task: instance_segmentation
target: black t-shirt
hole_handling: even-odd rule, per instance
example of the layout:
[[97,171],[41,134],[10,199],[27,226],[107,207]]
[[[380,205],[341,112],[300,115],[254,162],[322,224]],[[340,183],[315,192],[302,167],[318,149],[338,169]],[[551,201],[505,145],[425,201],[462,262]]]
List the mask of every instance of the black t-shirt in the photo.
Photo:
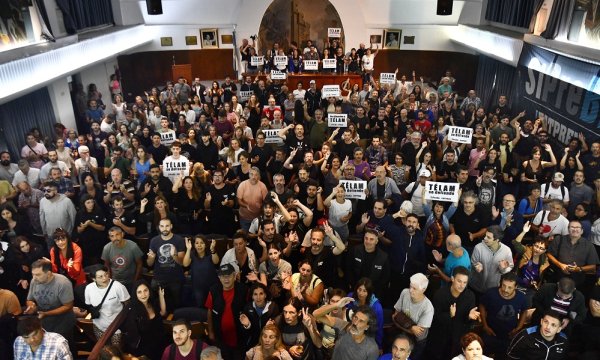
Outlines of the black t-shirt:
[[488,226],[489,222],[489,218],[488,214],[489,212],[478,206],[472,214],[467,215],[461,207],[457,210],[450,220],[450,222],[454,227],[455,233],[461,238],[463,246],[469,247],[473,247],[480,242],[482,238],[477,239],[471,242],[469,239],[469,233],[473,234]]
[[269,159],[274,156],[272,147],[268,145],[262,146],[264,147],[254,146],[250,153],[250,159],[253,159],[258,156],[258,162],[252,162],[253,166],[257,166],[261,171],[266,171],[266,165]]
[[225,200],[235,200],[236,196],[235,189],[231,185],[225,184],[224,188],[218,189],[213,185],[210,186],[207,192],[211,193],[211,200],[210,204],[211,210],[211,219],[219,222],[226,223],[225,220],[233,218],[233,209],[227,206],[222,205],[221,202]]
[[224,91],[223,96],[224,102],[230,102],[232,97],[235,93],[237,91],[237,87],[235,83],[231,82],[232,83],[228,84],[224,83],[222,83],[221,87]]
[[153,146],[153,145],[148,148],[148,152],[152,155],[153,159],[156,164],[162,164],[163,160],[168,156],[169,150],[167,147],[161,144],[157,147]]
[[458,163],[454,162],[454,164],[450,165],[446,162],[443,162],[438,172],[438,176],[449,176],[443,181],[448,182],[456,182],[458,171]]
[[285,143],[288,148],[288,153],[294,149],[298,149],[296,154],[291,163],[298,163],[303,162],[305,152],[310,151],[310,147],[308,141],[308,139],[305,135],[303,139],[298,139],[294,133],[288,133],[286,136]]
[[341,161],[342,163],[347,155],[349,159],[353,159],[354,149],[359,146],[357,144],[353,142],[349,144],[347,144],[343,141],[339,141],[335,146],[335,151],[338,155],[340,158],[340,163]]
[[358,133],[360,137],[360,139],[367,139],[371,138],[371,136],[370,129],[366,129],[367,124],[368,125],[370,126],[370,121],[368,117],[366,116],[361,117],[355,116],[350,120],[354,123]]

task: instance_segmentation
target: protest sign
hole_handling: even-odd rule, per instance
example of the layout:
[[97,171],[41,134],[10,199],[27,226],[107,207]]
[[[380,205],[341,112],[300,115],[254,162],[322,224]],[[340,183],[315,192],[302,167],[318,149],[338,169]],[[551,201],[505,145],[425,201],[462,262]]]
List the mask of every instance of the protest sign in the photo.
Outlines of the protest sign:
[[251,65],[254,66],[262,66],[264,63],[264,56],[252,56],[251,59]]
[[278,144],[284,143],[282,138],[278,136],[280,129],[263,129],[265,130],[261,130],[265,135],[265,143]]
[[471,128],[455,126],[449,126],[448,135],[448,140],[460,143],[471,144],[472,140],[473,129]]
[[367,188],[367,182],[363,180],[346,180],[340,179],[339,184],[343,186],[345,190],[345,199],[359,199],[364,200],[366,197],[365,189]]
[[285,80],[287,76],[287,73],[276,70],[271,70],[271,74],[270,76],[272,80]]
[[396,74],[394,73],[380,73],[380,84],[389,84],[391,85],[395,84],[396,80]]
[[321,91],[322,91],[322,98],[337,97],[341,96],[340,95],[340,89],[339,85],[324,85]]
[[340,38],[341,36],[341,28],[328,28],[328,37],[331,38]]
[[347,127],[347,114],[328,114],[328,127]]
[[166,146],[170,146],[176,139],[176,135],[175,131],[171,130],[168,130],[170,131],[160,133],[161,139],[161,144]]
[[305,70],[318,70],[318,60],[303,60],[304,71]]
[[426,187],[425,195],[425,199],[428,200],[441,201],[454,202],[458,201],[458,193],[460,186],[458,183],[434,182],[430,181],[426,181],[425,187]]
[[323,69],[335,69],[336,67],[336,59],[323,59]]
[[250,90],[248,91],[240,91],[239,95],[239,101],[242,102],[248,101],[252,94],[253,96],[254,92],[255,91]]
[[287,56],[274,56],[274,65],[277,66],[287,66],[288,62],[288,60]]
[[182,174],[183,171],[183,176],[189,176],[190,170],[190,163],[188,159],[181,155],[178,159],[174,159],[171,155],[163,160],[162,166],[163,174],[166,177],[172,182],[175,182],[177,176]]

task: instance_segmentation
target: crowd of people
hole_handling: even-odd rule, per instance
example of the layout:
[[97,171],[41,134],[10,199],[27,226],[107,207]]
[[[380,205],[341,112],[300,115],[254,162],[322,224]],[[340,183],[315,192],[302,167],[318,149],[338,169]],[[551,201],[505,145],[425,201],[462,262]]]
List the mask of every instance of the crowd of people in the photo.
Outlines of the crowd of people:
[[[302,53],[305,58],[342,54],[342,69],[364,74],[364,85],[346,82],[339,97],[324,98],[314,79],[291,90],[284,81],[253,73],[252,66],[239,82],[228,78],[207,88],[197,76],[189,85],[183,77],[125,103],[118,90],[106,104],[94,86],[77,130],[56,123],[53,135],[31,129],[17,160],[8,151],[0,152],[0,322],[0,356],[14,351],[15,358],[71,359],[76,356],[73,333],[77,317],[91,316],[96,338],[110,337],[101,355],[111,360],[126,353],[151,359],[415,359],[499,359],[566,359],[574,354],[583,359],[597,359],[600,353],[600,288],[597,269],[600,250],[600,141],[588,142],[582,133],[563,146],[549,134],[545,120],[510,108],[506,95],[486,109],[474,90],[458,95],[453,89],[456,81],[448,71],[436,85],[400,75],[394,84],[381,84],[372,76],[375,54],[363,46],[347,53],[334,42],[321,52],[310,42]],[[456,202],[431,200],[429,182],[454,184]],[[472,129],[472,140],[461,143],[448,139],[450,126]],[[192,319],[206,322],[208,337],[192,340]],[[346,127],[328,127],[329,114],[347,114]],[[288,70],[295,72],[299,47],[290,48]],[[245,39],[240,50],[246,62],[255,49]],[[123,310],[128,314],[117,331],[110,326]],[[163,320],[173,314],[172,334],[165,334]]]

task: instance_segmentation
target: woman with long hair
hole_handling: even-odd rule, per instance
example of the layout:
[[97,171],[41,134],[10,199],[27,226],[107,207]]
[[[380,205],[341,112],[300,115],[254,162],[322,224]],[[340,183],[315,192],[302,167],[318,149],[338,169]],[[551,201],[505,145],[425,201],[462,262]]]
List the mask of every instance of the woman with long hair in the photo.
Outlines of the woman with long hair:
[[96,264],[101,262],[101,257],[104,246],[107,242],[107,238],[105,230],[106,221],[106,217],[102,209],[90,195],[83,195],[81,198],[81,206],[75,218],[76,230],[76,235],[79,245],[82,249],[84,257],[83,260],[84,266]]
[[88,172],[80,174],[81,181],[81,185],[79,193],[79,202],[85,196],[83,195],[88,195],[94,199],[97,204],[104,204],[103,200],[104,192],[101,186],[97,183],[93,174]]
[[203,209],[202,193],[201,188],[197,187],[194,179],[190,176],[183,177],[182,175],[178,175],[173,184],[172,191],[174,195],[172,201],[172,205],[178,219],[179,231],[184,234],[194,234],[199,233],[201,229],[200,214]]
[[427,145],[421,147],[416,156],[415,167],[415,173],[418,174],[422,169],[426,169],[430,171],[431,175],[431,181],[435,181],[436,177],[436,167],[433,160],[433,153],[429,150],[423,150],[427,148]]
[[127,105],[123,100],[122,96],[119,94],[115,95],[114,96],[114,101],[111,105],[111,109],[113,114],[115,114],[115,119],[119,122],[126,120],[125,113],[127,109]]
[[515,252],[519,255],[520,259],[517,265],[517,283],[519,287],[525,290],[526,298],[528,302],[528,306],[531,307],[533,296],[542,284],[544,272],[550,265],[546,252],[549,245],[548,240],[542,237],[536,237],[531,245],[523,245],[522,241],[526,234],[530,231],[531,226],[529,221],[524,224],[522,231],[512,242]]
[[486,168],[493,167],[495,171],[494,179],[498,177],[502,172],[502,168],[499,156],[498,155],[498,150],[494,148],[490,148],[487,153],[484,159],[478,163],[478,169],[481,175]]
[[128,128],[125,124],[121,124],[118,129],[117,138],[118,145],[125,151],[129,150],[131,146],[131,135]]
[[349,233],[348,223],[352,217],[352,204],[350,200],[345,198],[345,188],[340,184],[335,187],[329,196],[323,202],[324,206],[329,209],[329,224],[339,235],[341,240],[345,242],[348,239]]
[[386,170],[388,174],[395,182],[398,187],[401,191],[408,185],[408,181],[410,177],[410,169],[412,168],[404,163],[404,155],[399,152],[394,155],[394,164],[386,166]]
[[239,165],[233,167],[233,171],[235,172],[236,176],[240,182],[244,181],[249,179],[249,175],[252,165],[250,162],[250,157],[247,151],[242,151],[238,157]]
[[577,152],[575,156],[570,154],[570,149],[567,147],[563,156],[560,162],[560,171],[564,176],[564,184],[571,184],[576,171],[583,171],[584,168],[580,160],[580,152]]
[[278,327],[273,324],[267,324],[260,332],[260,338],[258,344],[246,352],[245,360],[265,360],[270,359],[289,360],[293,360],[283,344],[281,333]]
[[266,286],[261,283],[256,282],[251,285],[249,293],[252,301],[247,304],[239,316],[239,320],[243,328],[243,340],[244,349],[250,349],[259,343],[261,330],[266,325],[275,320],[280,313],[279,308],[276,303],[270,301],[270,295]]
[[153,360],[160,360],[163,352],[165,341],[163,319],[167,314],[164,289],[159,286],[158,297],[155,296],[148,283],[144,280],[138,280],[133,287],[133,292],[130,303],[130,309],[124,323],[124,347],[126,351],[135,355],[140,356],[144,355]]
[[524,184],[540,184],[545,183],[545,178],[544,169],[552,167],[556,165],[557,163],[551,147],[549,144],[545,144],[544,149],[549,153],[551,160],[550,162],[545,161],[541,160],[542,157],[541,148],[537,146],[533,147],[531,155],[531,159],[523,162],[522,166],[524,170],[521,175],[521,182]]
[[196,162],[193,166],[190,175],[194,180],[196,184],[196,188],[200,189],[204,192],[211,184],[212,179],[211,172],[205,169],[204,164],[200,162]]
[[44,249],[41,245],[31,241],[25,236],[17,236],[15,240],[11,243],[13,248],[14,262],[17,267],[16,272],[18,272],[18,279],[16,285],[15,293],[24,304],[25,299],[26,299],[30,283],[32,278],[31,269],[32,263],[46,256],[46,253]]
[[229,166],[229,167],[233,168],[239,164],[239,154],[245,150],[242,148],[239,140],[235,138],[232,138],[228,147],[222,149],[222,153],[226,156],[226,160]]
[[311,360],[321,358],[322,339],[317,329],[316,322],[307,309],[303,307],[301,301],[297,298],[293,297],[286,302],[282,309],[282,314],[275,321],[283,335],[283,344],[286,348],[293,359]]
[[149,232],[151,236],[155,236],[157,233],[160,220],[166,219],[170,219],[173,226],[173,232],[175,233],[178,226],[177,218],[176,214],[170,211],[168,201],[161,195],[157,195],[154,200],[154,210],[145,214],[146,207],[148,203],[148,198],[143,198],[140,203],[140,208],[139,212],[140,216],[140,222],[142,225],[152,223]]
[[50,258],[52,265],[52,272],[64,275],[76,286],[85,284],[86,280],[86,276],[83,267],[83,254],[81,249],[77,244],[73,243],[69,234],[61,228],[57,228],[53,234],[54,244],[50,250]]
[[77,174],[76,173],[75,162],[73,157],[71,148],[65,146],[65,140],[61,138],[56,140],[56,148],[55,150],[57,154],[59,160],[64,162],[69,170],[71,178],[75,179]]
[[[215,268],[219,263],[219,257],[215,250],[216,246],[216,240],[210,240],[210,247],[207,239],[203,235],[197,234],[193,239],[189,237],[185,237],[186,251],[183,261],[183,266],[187,267],[191,265],[190,269],[194,299],[197,306],[203,307],[211,287],[219,282]],[[210,254],[206,253],[209,249]]]
[[348,305],[348,307],[351,311],[363,305],[369,306],[374,312],[377,318],[377,324],[376,341],[380,349],[382,349],[384,319],[382,306],[380,300],[375,296],[372,281],[368,278],[365,277],[358,280],[354,288],[354,291],[347,295],[355,300]]
[[0,206],[0,240],[4,241],[10,244],[19,236],[31,237],[32,233],[31,225],[19,216],[18,212],[10,203],[6,203]]
[[137,179],[136,187],[140,187],[143,182],[145,181],[149,174],[150,168],[151,165],[155,164],[155,163],[151,156],[147,152],[146,148],[140,145],[136,151],[136,155],[132,163],[132,167],[131,172],[136,180]]
[[339,181],[343,174],[343,170],[348,166],[348,157],[345,158],[344,162],[342,162],[337,154],[332,155],[328,154],[325,159],[321,165],[321,171],[324,177],[323,184],[323,195],[325,196],[331,194],[333,190],[337,185]]

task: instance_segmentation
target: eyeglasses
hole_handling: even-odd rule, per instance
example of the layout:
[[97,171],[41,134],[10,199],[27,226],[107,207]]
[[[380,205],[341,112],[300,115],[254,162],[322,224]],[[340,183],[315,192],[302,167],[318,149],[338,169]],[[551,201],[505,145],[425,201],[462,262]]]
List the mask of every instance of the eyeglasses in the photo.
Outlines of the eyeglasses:
[[582,229],[582,227],[578,226],[569,226],[569,228],[574,229]]
[[58,236],[56,237],[55,237],[54,241],[57,242],[67,241],[67,237],[65,236]]
[[47,187],[43,189],[45,193],[46,192],[51,192],[55,190],[54,188]]
[[547,249],[543,246],[537,245],[533,245],[534,248],[542,251],[544,251]]

